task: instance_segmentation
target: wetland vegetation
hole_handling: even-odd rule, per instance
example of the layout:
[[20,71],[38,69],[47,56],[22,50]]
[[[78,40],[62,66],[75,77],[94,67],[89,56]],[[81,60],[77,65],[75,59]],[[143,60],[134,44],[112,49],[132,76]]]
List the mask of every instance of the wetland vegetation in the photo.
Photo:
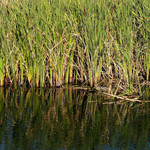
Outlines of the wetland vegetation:
[[142,95],[143,91],[142,90],[146,84],[150,85],[150,16],[150,3],[146,0],[90,0],[7,0],[9,1],[0,0],[0,64],[0,86],[17,88],[18,86],[29,87],[56,87],[68,84],[72,84],[87,85],[92,88],[103,86],[109,87],[108,93],[115,95],[124,94],[129,95],[133,94]]
[[42,150],[53,149],[61,150],[72,149],[90,150],[99,149],[139,149],[150,150],[150,61],[150,3],[146,0],[43,0],[0,0],[0,150],[33,149]]

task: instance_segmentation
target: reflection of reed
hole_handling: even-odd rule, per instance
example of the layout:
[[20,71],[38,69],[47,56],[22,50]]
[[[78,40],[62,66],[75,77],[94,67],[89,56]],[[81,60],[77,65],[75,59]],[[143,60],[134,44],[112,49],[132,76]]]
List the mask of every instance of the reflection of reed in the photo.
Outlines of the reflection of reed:
[[[41,139],[45,139],[44,144],[51,146],[53,145],[52,141],[56,140],[57,146],[61,147],[63,143],[66,148],[70,145],[77,141],[82,148],[83,143],[86,144],[87,148],[94,143],[102,143],[109,144],[113,142],[112,133],[115,135],[116,132],[125,131],[120,134],[129,134],[128,132],[133,130],[138,133],[138,125],[134,126],[130,123],[134,122],[138,122],[138,118],[144,116],[148,117],[148,112],[150,112],[149,104],[145,104],[145,106],[139,104],[127,103],[113,104],[103,105],[102,102],[103,100],[101,96],[95,93],[89,93],[83,90],[74,90],[70,88],[66,89],[49,89],[38,90],[33,89],[29,90],[25,89],[13,91],[9,90],[5,90],[1,88],[0,91],[0,126],[5,126],[9,127],[5,120],[6,116],[12,120],[12,130],[15,132],[24,132],[27,139],[32,141],[38,137]],[[144,137],[144,133],[149,130],[148,124],[150,123],[150,120],[146,120],[146,124],[145,125],[146,129],[142,128],[140,135]],[[17,126],[21,124],[23,126]],[[22,137],[22,134],[18,135]],[[23,137],[22,140],[23,143]]]

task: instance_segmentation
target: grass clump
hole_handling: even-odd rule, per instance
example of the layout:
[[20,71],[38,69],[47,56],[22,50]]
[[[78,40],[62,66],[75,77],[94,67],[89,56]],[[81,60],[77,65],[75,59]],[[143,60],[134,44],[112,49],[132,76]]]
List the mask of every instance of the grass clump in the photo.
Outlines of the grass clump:
[[103,84],[111,87],[112,83],[116,87],[114,91],[110,90],[116,94],[120,89],[126,93],[130,94],[134,92],[142,94],[141,87],[145,81],[150,81],[150,32],[149,28],[150,24],[150,4],[145,0],[138,1],[136,0],[127,1],[119,0],[84,0],[80,1],[70,0],[55,0],[51,1],[45,0],[42,1],[38,0],[25,0],[17,1],[9,0],[8,2],[1,0],[0,11],[0,50],[0,85],[4,86],[8,84],[16,87],[20,85],[26,86],[39,87],[59,86],[70,83],[78,83],[87,84],[92,87],[96,87]]

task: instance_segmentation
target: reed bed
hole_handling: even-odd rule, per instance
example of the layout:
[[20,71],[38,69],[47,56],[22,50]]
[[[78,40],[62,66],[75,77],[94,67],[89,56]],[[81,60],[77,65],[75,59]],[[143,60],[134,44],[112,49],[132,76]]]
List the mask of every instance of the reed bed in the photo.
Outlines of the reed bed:
[[138,93],[142,95],[142,86],[150,80],[150,24],[150,3],[146,0],[132,0],[128,1],[118,0],[64,0],[19,0],[7,0],[9,1],[0,0],[0,50],[0,86],[11,86],[15,88],[21,85],[25,87],[27,86],[36,87],[54,87],[72,83],[89,85],[91,88],[100,86],[102,85],[109,86],[109,92],[115,95],[121,93],[131,94],[134,93]]

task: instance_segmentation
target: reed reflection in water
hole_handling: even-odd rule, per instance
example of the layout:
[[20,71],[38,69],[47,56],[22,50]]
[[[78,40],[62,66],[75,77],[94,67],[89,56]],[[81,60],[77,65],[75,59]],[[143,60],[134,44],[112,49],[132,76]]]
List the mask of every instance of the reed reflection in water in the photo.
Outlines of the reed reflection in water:
[[44,150],[48,149],[57,150],[79,149],[83,150],[94,149],[131,149],[150,149],[150,104],[129,103],[113,104],[103,104],[104,98],[100,93],[89,93],[83,90],[63,89],[37,89],[39,90],[31,89],[22,89],[13,91],[8,89],[6,90],[0,88],[0,149],[14,150],[19,149],[29,149]]

